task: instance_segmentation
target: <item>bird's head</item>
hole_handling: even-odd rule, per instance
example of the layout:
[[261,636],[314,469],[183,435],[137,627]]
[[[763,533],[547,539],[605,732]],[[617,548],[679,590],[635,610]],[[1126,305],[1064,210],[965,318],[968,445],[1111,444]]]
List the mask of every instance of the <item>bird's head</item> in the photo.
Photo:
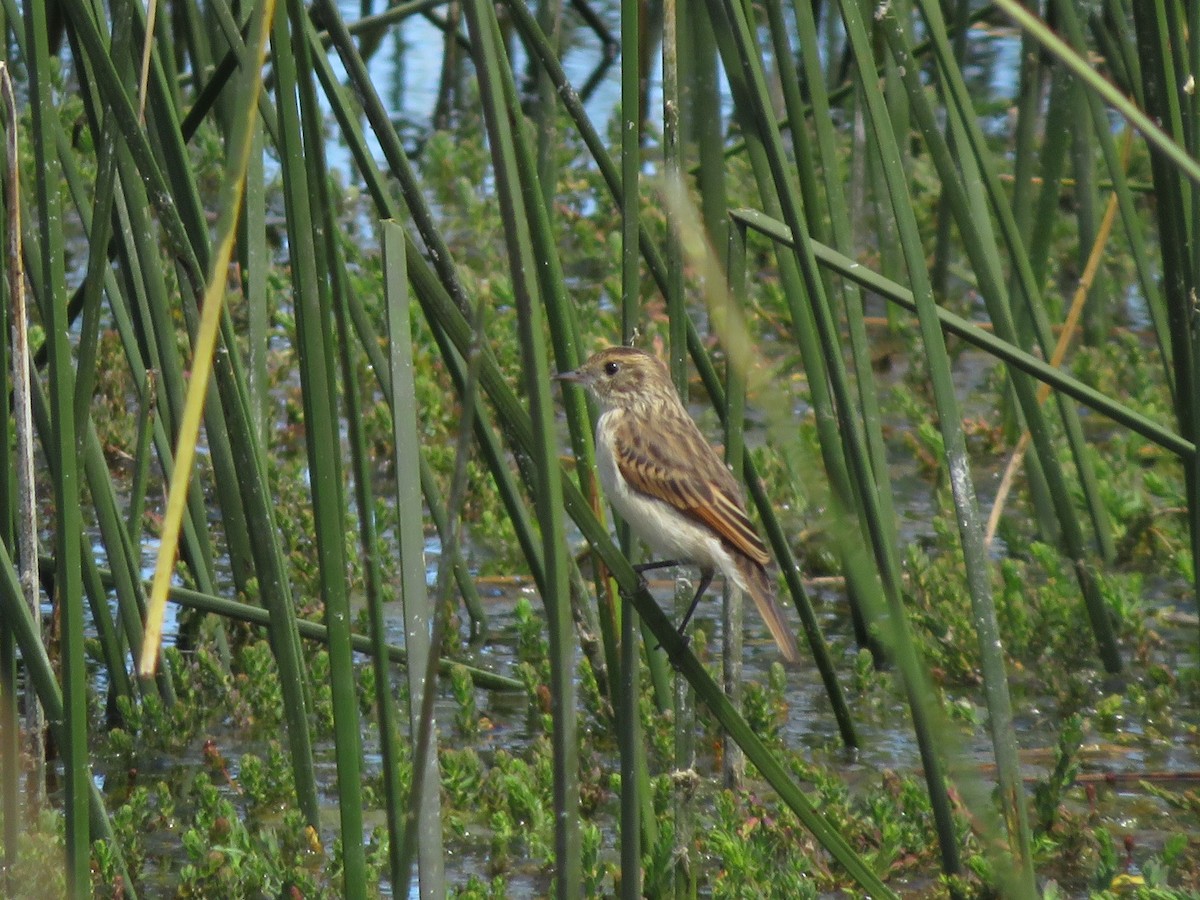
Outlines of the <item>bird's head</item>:
[[588,388],[605,409],[628,408],[644,404],[658,402],[665,398],[674,399],[675,395],[668,371],[663,363],[653,356],[641,350],[627,347],[611,347],[595,353],[579,369],[556,376],[558,380],[576,383]]

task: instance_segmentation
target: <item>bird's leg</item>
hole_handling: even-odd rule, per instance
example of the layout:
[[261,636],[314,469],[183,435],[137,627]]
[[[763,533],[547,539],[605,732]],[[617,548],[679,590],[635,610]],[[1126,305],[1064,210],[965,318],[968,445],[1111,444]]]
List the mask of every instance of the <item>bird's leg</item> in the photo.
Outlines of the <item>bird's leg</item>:
[[[638,574],[639,582],[639,588],[643,590],[649,590],[648,585],[642,573],[652,570],[676,566],[682,564],[676,560],[664,560],[631,565],[632,569]],[[629,596],[623,589],[621,589],[622,596]]]
[[713,579],[715,573],[713,568],[702,568],[700,571],[700,583],[689,608],[678,628],[678,632],[686,641],[685,632],[686,628],[696,609],[701,598],[707,589]]
[[[687,627],[703,595],[714,578],[715,570],[711,568],[701,568],[700,573],[700,583],[689,607],[677,630],[684,643],[688,644],[688,639],[685,633]],[[681,565],[681,560],[662,560],[634,565],[633,569],[640,575],[647,571]],[[660,645],[654,649],[662,649]]]
[[648,588],[647,584],[643,576],[644,572],[663,568],[667,568],[681,565],[680,561],[671,559],[637,564],[632,566],[633,570],[638,574],[640,582],[642,588]]
[[672,559],[638,564],[632,566],[635,572],[641,574],[647,571],[677,566],[681,565],[681,561]]

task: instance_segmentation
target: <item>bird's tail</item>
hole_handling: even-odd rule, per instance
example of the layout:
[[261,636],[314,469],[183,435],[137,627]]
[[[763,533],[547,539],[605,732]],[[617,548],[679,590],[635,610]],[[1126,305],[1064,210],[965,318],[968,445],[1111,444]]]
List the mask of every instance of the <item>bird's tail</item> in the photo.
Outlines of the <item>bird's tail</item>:
[[795,635],[788,626],[783,611],[776,600],[774,585],[765,568],[760,564],[746,556],[737,553],[735,561],[746,591],[753,599],[760,615],[768,627],[784,658],[791,663],[798,663],[800,658]]

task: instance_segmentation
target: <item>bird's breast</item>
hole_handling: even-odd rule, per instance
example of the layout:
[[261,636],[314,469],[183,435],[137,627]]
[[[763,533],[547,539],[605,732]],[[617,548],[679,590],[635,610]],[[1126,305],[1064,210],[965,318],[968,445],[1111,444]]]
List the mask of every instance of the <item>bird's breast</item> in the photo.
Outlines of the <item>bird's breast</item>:
[[614,444],[618,411],[607,411],[600,416],[597,422],[595,437],[597,461],[597,472],[601,485],[610,501],[621,511],[621,500],[631,489],[619,470],[616,460]]
[[618,514],[628,523],[633,532],[664,558],[673,558],[690,561],[705,567],[718,568],[737,580],[736,572],[730,555],[714,532],[662,500],[639,491],[630,485],[621,472],[614,449],[614,437],[621,412],[613,411],[602,415],[597,423],[596,436],[597,475],[609,501]]

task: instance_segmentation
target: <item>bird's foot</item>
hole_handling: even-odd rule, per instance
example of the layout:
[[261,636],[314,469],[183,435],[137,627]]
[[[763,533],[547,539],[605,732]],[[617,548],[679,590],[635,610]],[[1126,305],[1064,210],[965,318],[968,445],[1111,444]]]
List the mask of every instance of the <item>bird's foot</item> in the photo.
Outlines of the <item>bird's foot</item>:
[[[676,631],[685,649],[690,648],[691,640],[691,636],[681,629]],[[681,667],[668,655],[669,661],[673,669],[677,672],[681,671]],[[654,650],[659,651],[664,649],[661,643],[655,645]]]
[[636,586],[631,590],[618,583],[618,592],[624,600],[632,602],[634,595],[644,591],[649,592],[649,585],[645,578],[639,572],[636,578],[638,578]]
[[[638,576],[638,580],[637,591],[644,590],[649,592],[649,584],[644,575],[645,572],[661,568],[665,568],[679,565],[678,561],[672,560],[666,560],[664,561],[654,561],[632,565],[632,569]],[[625,599],[630,599],[629,593],[622,589],[620,592]]]
[[[649,584],[644,575],[645,572],[665,568],[675,567],[682,564],[679,560],[670,560],[653,561],[632,565],[632,568],[639,578],[638,586],[638,590],[642,590],[649,591]],[[628,599],[628,595],[622,590],[622,595]]]

